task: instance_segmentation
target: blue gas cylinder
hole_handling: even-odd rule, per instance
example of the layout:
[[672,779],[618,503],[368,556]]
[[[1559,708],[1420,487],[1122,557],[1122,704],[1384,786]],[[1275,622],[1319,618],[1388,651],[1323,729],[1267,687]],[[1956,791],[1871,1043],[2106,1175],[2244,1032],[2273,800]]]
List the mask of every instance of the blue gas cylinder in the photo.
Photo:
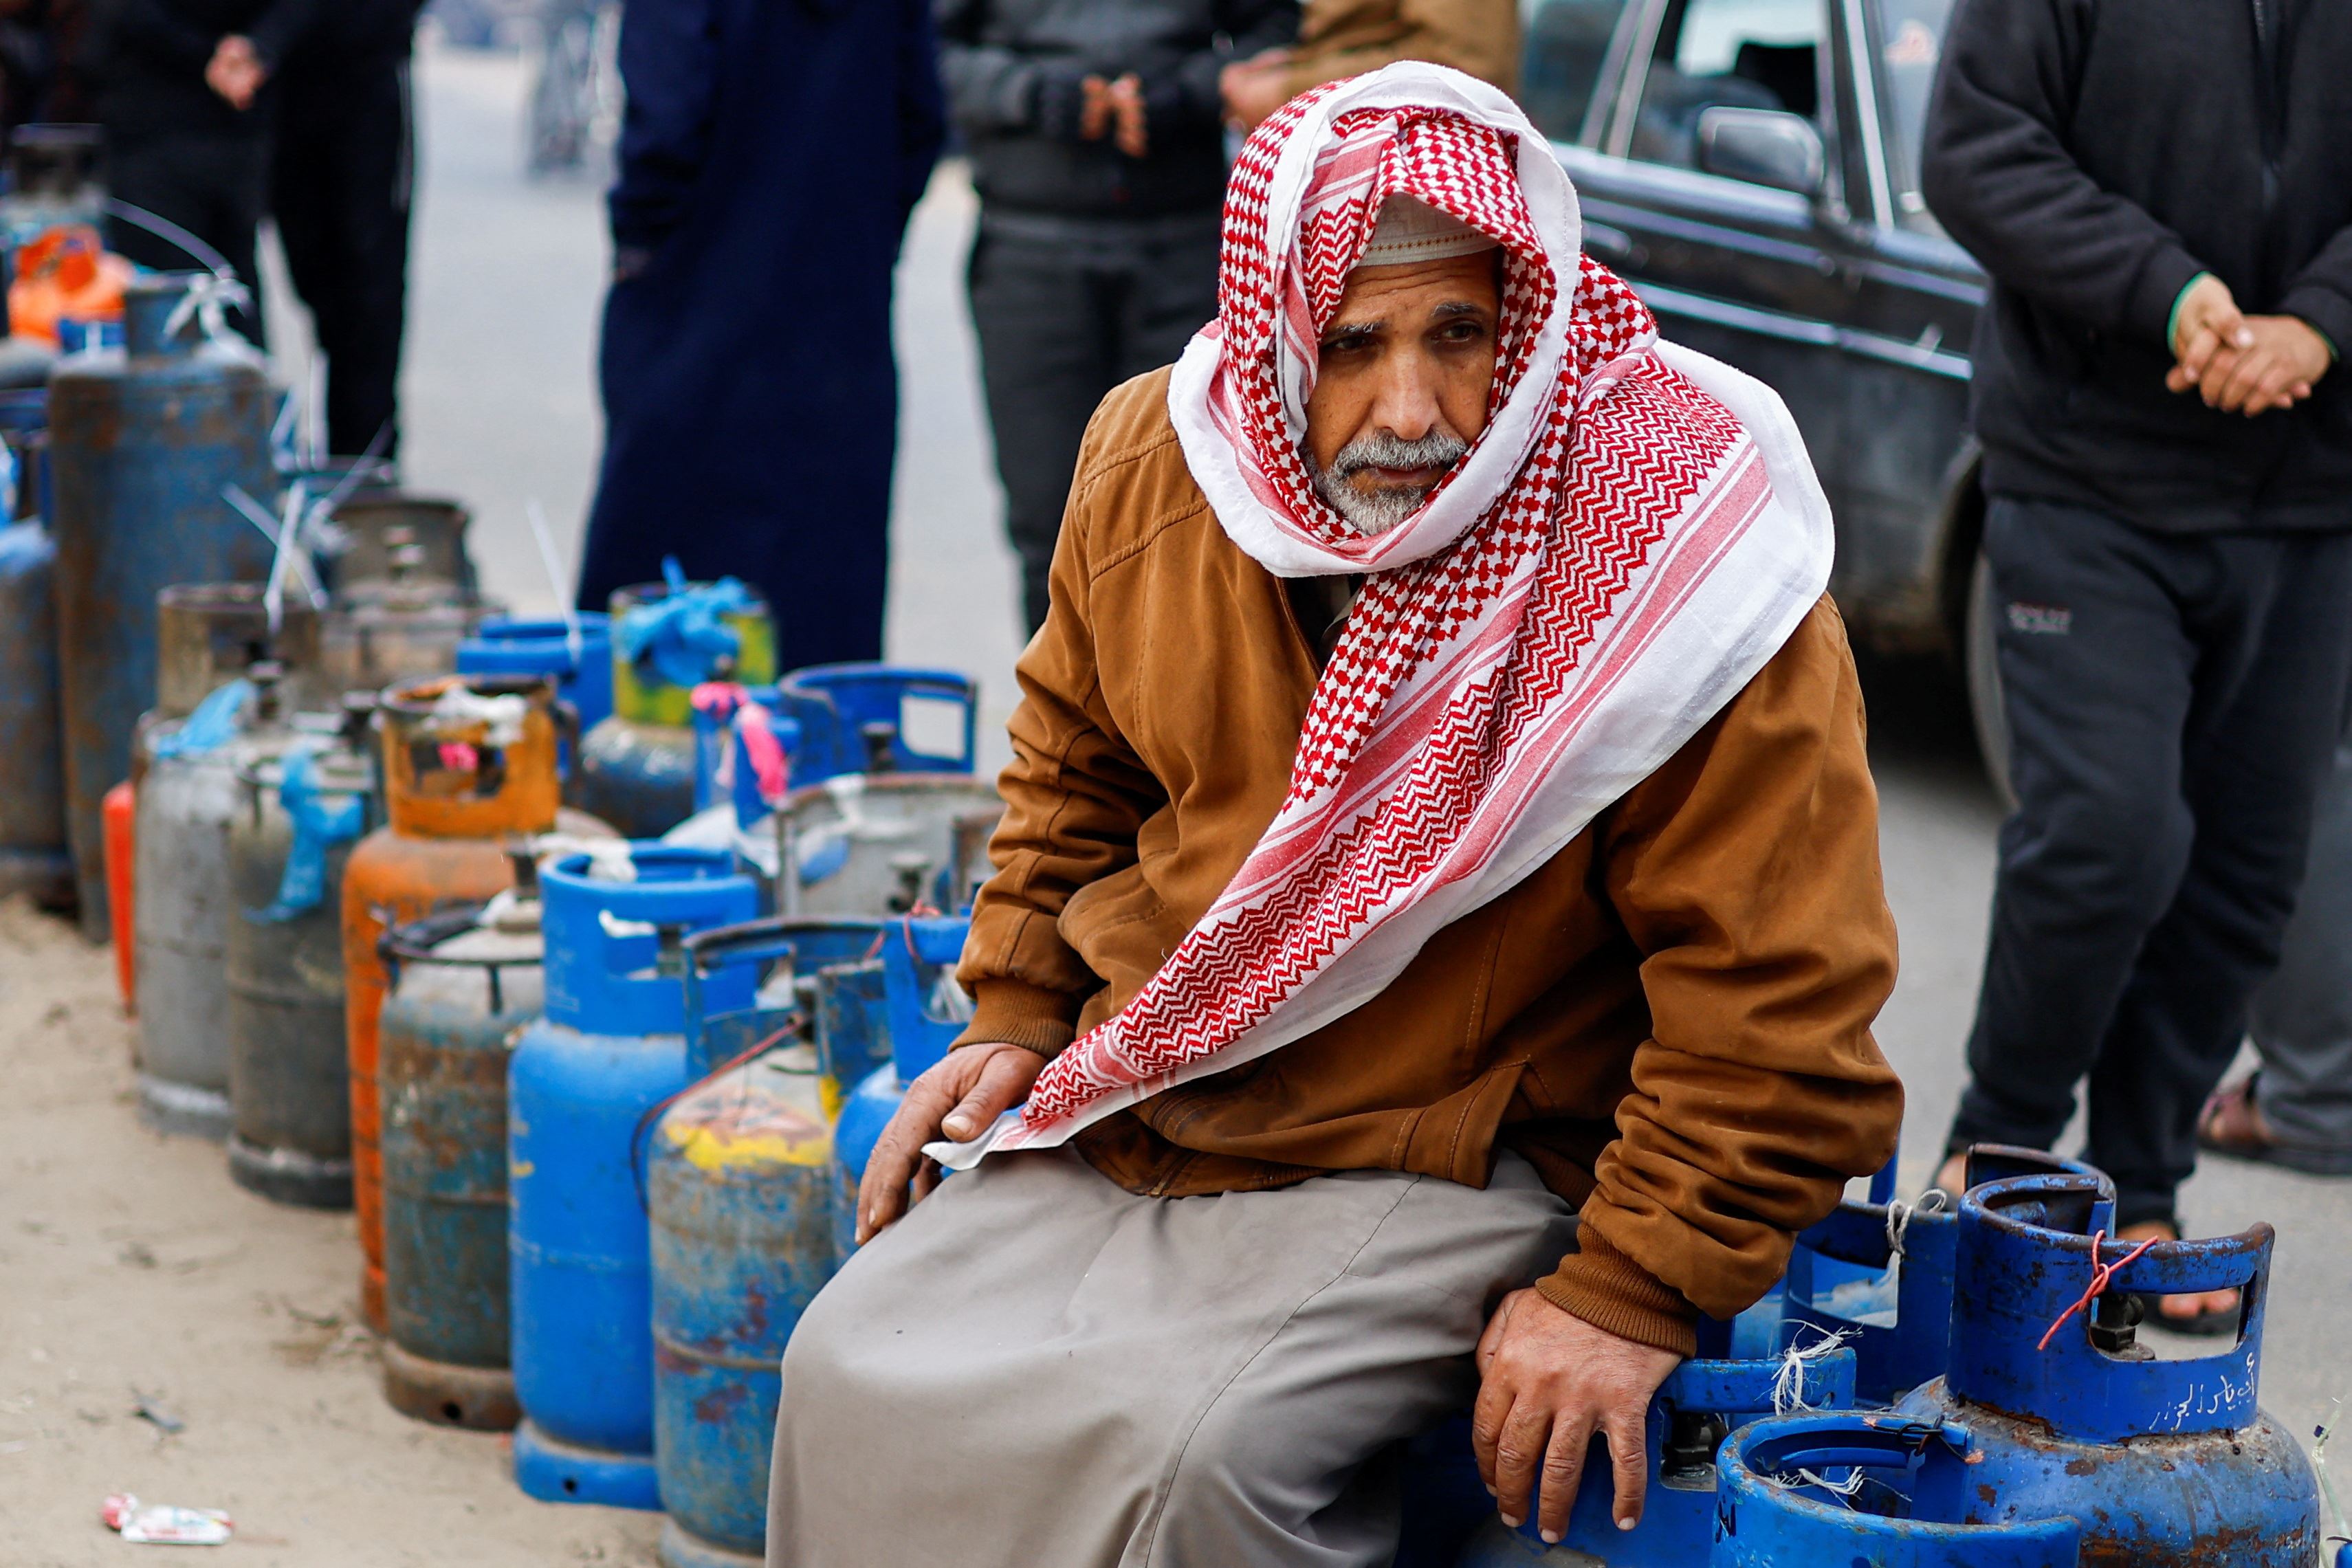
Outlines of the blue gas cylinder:
[[1686,1361],[1666,1378],[1652,1403],[1647,1424],[1647,1486],[1642,1520],[1633,1531],[1619,1531],[1613,1520],[1613,1478],[1600,1448],[1589,1459],[1562,1542],[1547,1546],[1537,1531],[1534,1507],[1520,1527],[1504,1526],[1476,1472],[1466,1417],[1441,1428],[1410,1449],[1405,1486],[1409,1547],[1397,1556],[1398,1568],[1444,1568],[1445,1531],[1429,1519],[1485,1521],[1454,1563],[1461,1568],[1540,1563],[1560,1568],[1704,1568],[1713,1538],[1719,1447],[1728,1432],[1780,1406],[1833,1409],[1852,1405],[1855,1364],[1852,1351],[1835,1346],[1797,1358]]
[[794,782],[811,782],[845,773],[883,772],[970,773],[976,768],[977,682],[959,672],[874,663],[804,666],[787,674],[778,685],[777,710],[799,724],[802,737]]
[[0,526],[0,898],[21,889],[47,904],[61,904],[71,898],[71,860],[67,849],[66,799],[61,760],[56,635],[52,600],[54,543],[38,517]]
[[[2084,1558],[2154,1568],[2226,1563],[2236,1568],[2307,1568],[2321,1550],[2317,1479],[2298,1442],[2257,1406],[2260,1352],[2274,1233],[2264,1224],[2232,1238],[2155,1243],[2126,1264],[2134,1246],[2094,1239],[2113,1229],[2114,1201],[2097,1178],[2067,1174],[2020,1176],[1971,1189],[1960,1202],[1948,1375],[1914,1392],[1895,1408],[1900,1416],[1965,1432],[1968,1462],[1952,1492],[1923,1498],[1937,1516],[1962,1523],[2013,1523],[2064,1515],[2081,1521]],[[2188,1360],[2158,1360],[2135,1340],[2138,1308],[2128,1292],[2165,1294],[2238,1288],[2244,1302],[2238,1340],[2223,1352]],[[2096,1263],[2113,1268],[2104,1292],[2084,1308]]]
[[1995,1523],[1961,1521],[1950,1504],[1968,1489],[1969,1438],[1967,1429],[1875,1414],[1833,1413],[1762,1418],[1736,1431],[1719,1451],[1716,1535],[1710,1568],[2077,1568],[2083,1531],[2074,1517],[2061,1515]]
[[[830,1076],[845,1076],[860,1051],[887,1044],[890,1059],[858,1080],[843,1106],[835,1127],[837,1239],[844,1256],[854,1247],[856,1194],[876,1145],[914,1079],[942,1059],[965,1023],[938,1006],[942,980],[961,955],[971,924],[966,917],[901,918],[887,924],[881,949],[880,974],[845,966],[820,974],[819,1049],[822,1065]],[[880,1006],[875,1007],[877,978]]]
[[[653,1364],[647,1224],[635,1150],[649,1114],[687,1084],[681,944],[688,932],[742,921],[756,912],[756,887],[724,853],[636,842],[619,862],[583,853],[563,857],[541,872],[546,1012],[519,1040],[509,1070],[509,1161],[513,1375],[524,1418],[513,1442],[517,1480],[527,1493],[543,1500],[650,1508],[660,1506],[653,1459]],[[749,971],[710,981],[717,1006],[750,1005]]]
[[[877,918],[771,917],[696,933],[685,940],[685,992],[689,1072],[698,1080],[744,1056],[790,1043],[813,1043],[815,1036],[816,977],[824,967],[865,958],[877,951],[887,921]],[[717,974],[747,964],[761,981],[751,1006],[725,1011],[708,983]],[[838,1109],[841,1092],[828,1090],[827,1122]]]
[[[697,1059],[722,1063],[663,1113],[646,1156],[652,1239],[656,1453],[661,1495],[669,1515],[659,1551],[667,1568],[757,1563],[765,1534],[765,1500],[784,1345],[802,1312],[835,1270],[828,1099],[814,1050],[800,1035],[796,970],[824,949],[871,946],[872,931],[810,925],[797,932],[768,920],[689,937],[689,1050]],[[730,1013],[710,1010],[711,982],[735,971],[753,974],[774,966],[755,1006]]]
[[260,357],[240,340],[212,340],[199,309],[182,310],[197,273],[141,277],[125,288],[125,352],[70,354],[58,361],[49,383],[49,459],[55,500],[56,601],[69,836],[84,934],[101,941],[108,930],[101,812],[103,793],[130,774],[131,727],[156,696],[158,674],[155,608],[160,591],[176,583],[262,580],[268,573],[271,543],[221,498],[231,483],[268,503],[275,479],[268,442],[271,402]]
[[[1946,1372],[1958,1229],[1957,1208],[1931,1208],[1901,1203],[1894,1197],[1895,1163],[1892,1158],[1874,1181],[1867,1202],[1846,1202],[1822,1221],[1798,1235],[1778,1304],[1781,1318],[1843,1335],[1857,1355],[1856,1397],[1864,1404],[1885,1405]],[[2105,1181],[2105,1176],[2083,1162],[2029,1148],[1982,1144],[1969,1151],[1965,1186],[2029,1174],[2071,1171]]]
[[572,704],[583,731],[611,716],[613,698],[609,617],[602,612],[582,612],[575,625],[561,620],[496,619],[484,622],[457,648],[457,674],[541,676],[553,680],[560,698]]

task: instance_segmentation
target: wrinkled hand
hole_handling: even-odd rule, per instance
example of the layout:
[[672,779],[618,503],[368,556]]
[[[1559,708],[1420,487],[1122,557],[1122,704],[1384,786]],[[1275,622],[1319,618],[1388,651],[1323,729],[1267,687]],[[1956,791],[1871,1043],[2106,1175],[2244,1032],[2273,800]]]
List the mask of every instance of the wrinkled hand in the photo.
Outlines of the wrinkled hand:
[[1558,1307],[1530,1288],[1506,1295],[1482,1337],[1475,1354],[1482,1381],[1473,1419],[1474,1446],[1481,1478],[1496,1498],[1503,1521],[1515,1528],[1527,1517],[1529,1489],[1540,1479],[1538,1530],[1547,1542],[1557,1542],[1564,1534],[1591,1440],[1597,1433],[1607,1439],[1615,1484],[1614,1519],[1622,1531],[1638,1524],[1644,1504],[1647,1411],[1654,1395],[1682,1358],[1673,1354],[1608,1333]]
[[1245,134],[1288,100],[1287,81],[1292,51],[1278,47],[1265,50],[1248,59],[1227,64],[1220,72],[1219,85],[1227,123]]
[[241,112],[249,109],[259,89],[266,81],[268,74],[248,37],[229,34],[219,40],[204,73],[207,88]]
[[901,1217],[912,1202],[919,1202],[937,1186],[941,1174],[938,1165],[921,1154],[922,1146],[943,1136],[953,1142],[968,1142],[982,1134],[1003,1113],[1022,1102],[1045,1064],[1045,1058],[1030,1049],[1004,1042],[978,1042],[956,1049],[914,1081],[876,1145],[859,1188],[856,1240],[862,1245]]
[[[2313,387],[2329,370],[2333,357],[2326,342],[2315,330],[2295,316],[2244,316],[2238,342],[2213,354],[2195,382],[2207,405],[2252,417],[2273,409],[2285,409],[2312,395]],[[2178,366],[2167,381],[2185,376],[2185,369]]]

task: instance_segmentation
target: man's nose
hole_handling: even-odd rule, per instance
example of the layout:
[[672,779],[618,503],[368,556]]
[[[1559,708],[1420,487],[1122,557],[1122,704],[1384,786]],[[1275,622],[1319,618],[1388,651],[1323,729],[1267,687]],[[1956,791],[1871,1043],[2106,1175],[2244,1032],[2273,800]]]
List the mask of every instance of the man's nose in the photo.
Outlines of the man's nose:
[[1407,443],[1421,440],[1432,433],[1442,420],[1433,368],[1423,356],[1407,352],[1388,356],[1369,423]]

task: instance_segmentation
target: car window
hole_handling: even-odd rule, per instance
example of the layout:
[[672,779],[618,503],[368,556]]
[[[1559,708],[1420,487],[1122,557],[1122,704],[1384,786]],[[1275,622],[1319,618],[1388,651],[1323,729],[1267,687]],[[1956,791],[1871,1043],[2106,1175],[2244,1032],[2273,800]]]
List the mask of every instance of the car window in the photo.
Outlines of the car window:
[[1823,0],[1680,0],[1667,8],[1645,78],[1629,151],[1637,160],[1696,168],[1696,128],[1706,108],[1727,106],[1787,111],[1819,123],[1819,77],[1827,36]]
[[1564,142],[1579,140],[1613,34],[1626,7],[1626,0],[1531,0],[1523,26],[1526,41],[1519,98],[1530,119],[1548,138]]
[[1953,0],[1874,0],[1874,44],[1891,163],[1890,177],[1898,204],[1906,215],[1924,216],[1925,205],[1919,194],[1919,158],[1925,118]]

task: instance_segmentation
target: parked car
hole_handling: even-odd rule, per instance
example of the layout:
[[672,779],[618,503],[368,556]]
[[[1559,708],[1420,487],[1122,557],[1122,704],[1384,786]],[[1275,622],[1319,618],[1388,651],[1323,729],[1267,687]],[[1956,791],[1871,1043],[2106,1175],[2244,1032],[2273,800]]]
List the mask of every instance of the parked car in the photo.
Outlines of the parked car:
[[2006,757],[1979,550],[1983,512],[1979,449],[1966,424],[1969,334],[1988,292],[1983,272],[1930,216],[1919,191],[1917,147],[1950,0],[1530,0],[1521,98],[1580,191],[1586,248],[1633,283],[1671,338],[1759,377],[1781,393],[1798,423],[1834,510],[1838,545],[1831,587],[1857,643],[1883,653],[1948,653],[1964,667],[1988,759]]

